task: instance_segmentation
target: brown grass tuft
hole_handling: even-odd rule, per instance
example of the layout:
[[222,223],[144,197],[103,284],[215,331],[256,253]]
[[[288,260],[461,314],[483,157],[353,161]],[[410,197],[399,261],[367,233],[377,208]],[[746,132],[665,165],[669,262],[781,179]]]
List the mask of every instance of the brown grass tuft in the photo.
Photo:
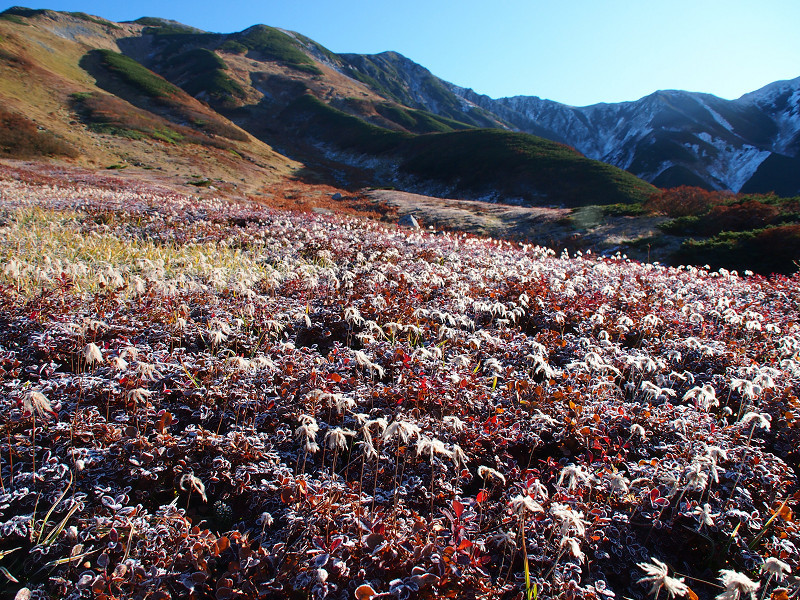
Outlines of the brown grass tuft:
[[32,121],[22,115],[0,108],[0,153],[6,157],[25,158],[44,156],[63,156],[73,158],[79,157],[79,152],[69,143],[50,132],[40,128]]

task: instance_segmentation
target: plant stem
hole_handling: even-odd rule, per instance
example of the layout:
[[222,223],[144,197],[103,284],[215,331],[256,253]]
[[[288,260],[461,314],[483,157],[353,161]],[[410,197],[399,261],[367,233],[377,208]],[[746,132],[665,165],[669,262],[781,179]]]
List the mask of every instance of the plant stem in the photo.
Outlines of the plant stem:
[[751,426],[751,430],[748,437],[744,453],[739,463],[739,467],[736,479],[731,491],[731,494],[723,507],[725,511],[732,500],[739,482],[741,478],[743,470],[743,466],[747,457],[749,451],[752,438],[756,425],[755,421]]
[[484,479],[483,485],[480,493],[483,497],[482,502],[479,503],[480,510],[479,511],[479,519],[478,532],[482,531],[481,530],[482,525],[483,505],[484,501],[485,503],[485,498],[486,480]]
[[32,416],[32,431],[31,435],[32,463],[32,469],[33,485],[36,486],[36,480],[35,457],[35,439],[36,427],[35,410]]
[[434,509],[435,493],[435,470],[433,458],[433,453],[431,453],[431,496],[430,519],[433,524]]

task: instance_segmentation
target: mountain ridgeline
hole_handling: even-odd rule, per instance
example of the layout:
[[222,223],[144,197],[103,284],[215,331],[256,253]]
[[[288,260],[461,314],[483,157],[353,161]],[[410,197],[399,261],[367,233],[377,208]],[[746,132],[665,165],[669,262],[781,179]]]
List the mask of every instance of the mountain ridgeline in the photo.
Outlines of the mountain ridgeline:
[[[172,21],[147,16],[129,23],[115,23],[90,15],[13,7],[0,15],[0,98],[10,118],[29,120],[69,148],[69,156],[93,155],[95,163],[112,158],[96,158],[98,148],[107,149],[126,163],[155,169],[183,153],[213,160],[221,170],[235,171],[237,161],[269,171],[292,169],[296,178],[355,187],[391,187],[430,194],[522,204],[571,206],[642,202],[656,190],[650,184],[617,167],[590,159],[568,145],[514,130],[485,109],[468,104],[453,93],[449,85],[395,52],[375,56],[337,55],[302,35],[259,24],[230,34],[206,32]],[[5,141],[5,155],[14,155],[15,140]]]
[[[642,202],[659,187],[691,185],[705,189],[800,194],[800,79],[776,83],[732,102],[699,92],[661,91],[634,102],[573,107],[534,97],[492,99],[441,80],[421,66],[393,51],[374,55],[336,54],[298,33],[258,24],[237,33],[209,33],[169,20],[146,17],[127,23],[115,23],[90,15],[13,7],[0,14],[0,96],[12,119],[37,112],[19,86],[22,77],[48,99],[62,122],[51,127],[73,154],[97,144],[86,139],[87,134],[115,135],[141,141],[210,146],[247,158],[247,145],[271,156],[260,164],[293,164],[302,177],[353,185],[390,186],[424,193],[519,203],[569,206]],[[56,63],[42,48],[57,51],[63,58]],[[65,124],[77,122],[84,126],[80,133]]]

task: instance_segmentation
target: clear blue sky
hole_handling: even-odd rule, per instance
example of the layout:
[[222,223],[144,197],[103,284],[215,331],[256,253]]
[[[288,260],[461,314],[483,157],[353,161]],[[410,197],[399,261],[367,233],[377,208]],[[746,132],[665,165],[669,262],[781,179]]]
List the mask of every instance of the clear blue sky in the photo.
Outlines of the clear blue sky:
[[209,31],[234,32],[258,23],[299,31],[335,52],[374,53],[393,49],[428,68],[439,77],[490,96],[534,95],[574,105],[634,100],[659,89],[681,89],[706,92],[731,99],[776,80],[800,77],[800,0],[496,0],[492,1],[388,0],[160,0],[53,0],[33,7],[86,12],[120,22],[150,15],[172,19]]

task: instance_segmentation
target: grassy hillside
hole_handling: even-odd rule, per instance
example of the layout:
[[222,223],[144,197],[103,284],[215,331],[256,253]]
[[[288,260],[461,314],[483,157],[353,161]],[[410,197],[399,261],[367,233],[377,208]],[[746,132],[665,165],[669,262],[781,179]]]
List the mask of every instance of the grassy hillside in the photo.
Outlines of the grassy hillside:
[[460,100],[436,77],[423,67],[395,52],[384,52],[374,55],[342,54],[339,59],[348,75],[362,82],[385,97],[405,106],[420,109],[425,108],[419,99],[422,95],[431,103],[430,110],[443,117],[466,123],[474,127],[497,127],[497,119],[488,115],[479,108],[465,108]]
[[316,65],[314,60],[305,53],[303,44],[280,30],[264,25],[256,25],[237,33],[227,34],[207,33],[170,22],[156,20],[148,21],[149,25],[143,32],[155,36],[154,43],[162,55],[162,60],[169,61],[183,50],[191,47],[245,55],[256,60],[277,62],[308,75],[320,75],[321,71]]
[[328,106],[310,95],[306,95],[289,105],[284,116],[294,123],[296,130],[350,152],[383,155],[397,160],[400,171],[422,180],[450,186],[454,192],[467,195],[498,194],[510,197],[520,197],[534,203],[548,203],[569,205],[630,203],[643,201],[656,189],[625,171],[584,157],[569,147],[530,135],[490,129],[456,131],[418,135],[386,130]]
[[[184,91],[129,57],[110,50],[96,50],[88,53],[81,61],[81,65],[89,72],[96,76],[98,85],[110,93],[105,110],[111,112],[116,110],[118,118],[123,121],[130,118],[123,113],[136,111],[124,111],[121,104],[113,100],[114,96],[121,98],[141,110],[151,113],[151,118],[163,117],[170,121],[173,129],[191,129],[201,136],[211,136],[240,141],[249,140],[247,134],[226,119],[194,99]],[[92,102],[79,96],[77,105],[83,108],[91,107]],[[219,145],[220,141],[208,137],[207,142]],[[95,105],[100,96],[93,95]],[[91,123],[92,110],[88,114]],[[189,68],[195,67],[190,63]]]
[[246,93],[242,86],[228,75],[229,66],[214,52],[204,48],[197,48],[178,54],[167,61],[166,66],[174,72],[173,77],[182,81],[181,87],[192,96],[201,97],[213,104],[226,105],[234,105],[236,100],[241,100],[246,97]]
[[[195,175],[215,181],[218,187],[256,191],[264,183],[301,166],[274,152],[267,144],[254,138],[202,102],[119,51],[118,43],[141,35],[142,25],[109,22],[89,15],[14,8],[0,17],[0,103],[4,127],[0,133],[0,156],[10,158],[37,158],[66,160],[89,167],[123,167],[162,174],[181,187]],[[205,56],[186,64],[196,70]]]
[[402,169],[415,176],[443,181],[460,190],[475,190],[525,198],[533,202],[548,202],[574,206],[586,204],[615,204],[641,201],[655,190],[652,186],[626,172],[598,161],[588,159],[569,147],[527,134],[509,132],[493,129],[484,129],[418,136],[404,146]]
[[75,158],[80,154],[76,148],[62,138],[46,130],[40,130],[35,122],[21,114],[9,111],[0,106],[0,157],[28,158],[49,157],[60,157]]

